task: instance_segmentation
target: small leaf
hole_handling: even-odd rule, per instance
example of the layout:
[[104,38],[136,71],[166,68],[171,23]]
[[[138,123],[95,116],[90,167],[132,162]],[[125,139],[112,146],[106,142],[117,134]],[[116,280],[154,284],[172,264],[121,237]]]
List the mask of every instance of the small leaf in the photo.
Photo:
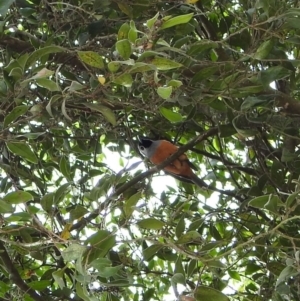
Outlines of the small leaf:
[[209,66],[211,67],[204,68],[198,72],[194,75],[191,81],[191,84],[195,84],[203,80],[207,80],[209,78],[219,70],[219,67],[217,66]]
[[57,189],[57,191],[55,193],[54,198],[54,202],[55,204],[59,204],[69,192],[70,190],[70,183],[66,183],[62,185]]
[[58,94],[56,94],[52,96],[49,102],[46,107],[46,110],[51,117],[54,117],[52,113],[52,108],[51,108],[53,104],[59,100],[61,100],[62,96]]
[[181,273],[176,273],[171,277],[171,281],[172,285],[180,283],[180,284],[185,285],[186,283],[184,275]]
[[276,288],[281,283],[288,280],[291,277],[299,275],[299,272],[295,267],[291,266],[286,266],[281,272],[278,278],[276,284]]
[[14,0],[4,0],[6,1],[1,1],[0,4],[0,16],[1,14],[3,18],[6,14],[9,8],[14,2]]
[[76,81],[72,81],[70,86],[67,89],[71,92],[78,91],[83,89],[87,86],[80,84],[80,83]]
[[63,289],[65,287],[64,276],[64,271],[61,269],[58,270],[52,273],[52,275],[55,281],[58,285],[61,288],[59,289]]
[[131,20],[130,23],[130,29],[128,33],[128,38],[130,42],[134,44],[136,42],[137,36],[137,30],[135,26],[134,21]]
[[24,105],[23,105],[15,107],[8,115],[7,114],[4,120],[4,127],[7,127],[10,123],[14,121],[19,117],[25,114],[28,110],[28,106]]
[[178,239],[177,243],[180,244],[184,244],[194,242],[200,242],[202,239],[200,233],[196,231],[190,231],[184,234]]
[[150,261],[158,252],[158,251],[162,249],[164,247],[161,245],[153,245],[143,250],[143,256],[145,261]]
[[[163,22],[161,27],[160,28],[160,29],[164,29],[172,27],[177,25],[186,23],[190,21],[194,14],[193,13],[189,13],[191,14],[188,14],[177,16],[173,18],[169,18],[167,21]],[[167,17],[169,17],[168,15]]]
[[242,102],[241,109],[242,111],[246,111],[256,106],[267,102],[266,100],[257,98],[258,97],[248,96],[243,103]]
[[62,250],[62,256],[65,261],[69,262],[73,260],[75,260],[81,257],[86,249],[87,248],[79,244],[73,243],[74,244],[70,244],[63,252]]
[[105,258],[98,258],[92,262],[91,263],[90,265],[96,269],[98,270],[98,275],[101,277],[107,278],[115,276],[123,267],[122,265],[112,266],[112,262],[109,259]]
[[108,121],[114,126],[117,124],[116,118],[114,112],[109,108],[105,106],[99,104],[89,103],[84,103],[85,106],[95,111],[97,111],[101,113],[107,120]]
[[147,24],[148,29],[152,29],[154,25],[158,18],[159,14],[159,11],[154,17],[146,21],[146,26]]
[[176,62],[165,58],[155,57],[157,58],[152,59],[150,63],[157,67],[158,70],[169,70],[182,67],[182,64]]
[[132,52],[131,45],[129,41],[130,40],[125,39],[118,41],[116,44],[116,48],[121,57],[125,60],[129,59]]
[[55,196],[54,192],[53,192],[46,194],[42,197],[40,202],[43,209],[47,212],[51,212],[52,208],[54,204],[54,194]]
[[172,93],[172,87],[158,87],[157,92],[160,97],[164,99],[169,99]]
[[118,71],[121,65],[119,62],[112,61],[114,62],[109,62],[107,66],[109,71],[113,73]]
[[169,81],[167,85],[168,86],[174,87],[177,88],[183,85],[182,81],[178,80],[175,80],[173,79]]
[[51,281],[49,280],[39,280],[37,281],[32,281],[28,283],[28,285],[31,289],[39,291],[43,291],[44,290],[51,285]]
[[119,29],[118,34],[118,40],[120,40],[127,39],[128,37],[128,33],[130,29],[130,27],[128,23],[124,23],[124,25],[123,23]]
[[64,117],[70,121],[72,121],[72,120],[68,114],[67,115],[66,106],[66,98],[64,98],[61,106],[62,114],[63,112]]
[[163,221],[155,219],[156,218],[146,218],[148,219],[141,220],[137,222],[137,224],[140,228],[154,230],[158,230],[162,229],[165,225],[165,223]]
[[3,200],[11,204],[15,204],[26,203],[26,202],[34,199],[32,195],[28,192],[24,191],[19,190],[21,191],[16,191],[9,193],[8,194],[4,196]]
[[9,150],[13,153],[32,163],[37,164],[38,162],[38,160],[36,156],[29,146],[27,144],[20,142],[6,142],[6,144]]
[[10,204],[1,199],[0,200],[0,213],[11,213],[15,211],[14,207]]
[[38,85],[45,88],[50,91],[54,92],[55,91],[61,91],[60,87],[53,81],[45,78],[38,78],[40,79],[36,79],[36,81],[37,85]]
[[35,62],[44,56],[50,54],[61,52],[64,52],[68,51],[64,48],[58,46],[52,45],[51,46],[47,46],[43,48],[37,50],[32,53],[29,57],[27,61],[26,66],[28,68],[32,66]]
[[165,118],[171,122],[177,123],[175,122],[181,122],[183,118],[182,117],[180,113],[174,112],[171,110],[164,107],[160,107],[160,112]]
[[86,208],[80,205],[77,205],[75,208],[70,210],[70,222],[72,222],[76,220],[76,219],[80,219],[86,214],[89,212]]
[[140,72],[142,73],[153,70],[154,70],[158,69],[153,65],[141,62],[137,62],[133,67],[128,70],[129,73],[135,73]]
[[127,218],[131,217],[132,214],[135,209],[135,207],[137,203],[141,198],[142,193],[141,192],[137,192],[137,193],[130,196],[125,202],[124,207],[123,205],[124,213],[126,217]]
[[104,64],[103,59],[98,53],[91,51],[78,51],[77,53],[80,59],[80,60],[89,65],[96,68],[102,69],[104,68]]
[[270,40],[264,41],[258,48],[256,52],[253,57],[254,59],[261,60],[267,58],[272,49],[273,49],[274,45],[274,42],[271,38]]
[[54,71],[50,70],[49,70],[46,68],[42,68],[42,69],[35,74],[35,75],[30,78],[30,80],[38,79],[43,78],[49,77],[50,76],[54,74]]
[[225,295],[221,292],[211,287],[203,286],[198,286],[194,292],[194,297],[195,297],[197,301],[229,301],[230,299]]
[[60,161],[59,166],[61,173],[69,180],[71,180],[70,166],[68,161],[65,156],[63,156]]
[[276,80],[282,79],[289,76],[291,72],[287,69],[281,66],[272,66],[274,67],[269,67],[269,68],[260,72],[260,74],[259,78],[262,83],[265,87],[268,87],[270,83]]
[[112,80],[115,83],[126,87],[129,88],[132,86],[133,80],[131,75],[127,73],[123,74]]
[[104,257],[111,248],[115,246],[116,241],[115,239],[115,235],[110,232],[106,230],[99,230],[97,233],[93,234],[88,238],[86,239],[85,243],[86,245],[90,245],[94,248],[92,248],[92,252],[88,251],[86,251],[86,256],[88,256],[88,261],[91,262],[97,258]]

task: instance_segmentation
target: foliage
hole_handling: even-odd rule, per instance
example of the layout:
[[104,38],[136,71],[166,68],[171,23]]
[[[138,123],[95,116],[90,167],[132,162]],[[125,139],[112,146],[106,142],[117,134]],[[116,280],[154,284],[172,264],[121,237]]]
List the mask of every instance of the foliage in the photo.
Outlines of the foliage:
[[[180,300],[184,301],[267,300],[299,300],[299,180],[300,171],[299,148],[299,76],[300,10],[298,1],[253,0],[225,1],[197,0],[177,1],[139,0],[124,1],[101,0],[79,1],[16,0],[0,2],[0,36],[1,58],[0,97],[1,103],[0,144],[1,152],[0,197],[1,228],[0,245],[0,300]],[[192,140],[188,154],[191,161],[201,169],[200,175],[211,186],[209,190],[177,181],[175,187],[166,185],[167,176],[154,174],[154,169],[143,173],[140,156],[136,146],[138,135],[146,135],[156,139],[164,138],[183,146]],[[162,192],[158,192],[156,177],[163,185]],[[109,149],[113,155],[107,158]]]

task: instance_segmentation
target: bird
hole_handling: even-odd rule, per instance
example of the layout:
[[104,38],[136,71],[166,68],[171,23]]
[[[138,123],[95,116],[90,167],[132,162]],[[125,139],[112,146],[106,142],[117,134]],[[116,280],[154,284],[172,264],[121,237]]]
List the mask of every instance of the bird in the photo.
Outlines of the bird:
[[[154,165],[158,165],[165,161],[169,157],[173,154],[176,153],[179,147],[172,143],[166,140],[153,140],[149,138],[145,137],[138,137],[139,141],[138,148],[141,154],[145,157],[149,159]],[[207,184],[194,173],[192,169],[197,170],[196,166],[191,162],[189,160],[186,154],[184,153],[177,158],[163,169],[167,173],[179,180],[186,182],[195,184],[201,188],[207,188],[209,184]]]

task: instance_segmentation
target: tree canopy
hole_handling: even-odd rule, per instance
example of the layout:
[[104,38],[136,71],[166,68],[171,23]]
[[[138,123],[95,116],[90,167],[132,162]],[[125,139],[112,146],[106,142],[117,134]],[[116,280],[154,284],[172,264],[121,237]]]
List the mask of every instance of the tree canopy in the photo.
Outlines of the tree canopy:
[[[92,0],[88,1],[0,0],[0,129],[0,204],[1,224],[0,247],[0,300],[85,300],[129,300],[230,301],[299,300],[300,232],[299,179],[300,173],[299,126],[300,122],[299,81],[300,11],[299,1],[253,0],[214,1],[210,0],[162,1],[158,0]],[[168,140],[179,146],[199,169],[196,173],[209,187],[201,187],[180,181],[170,182],[170,176],[164,174],[162,165],[154,167],[138,153],[137,143],[139,135]]]

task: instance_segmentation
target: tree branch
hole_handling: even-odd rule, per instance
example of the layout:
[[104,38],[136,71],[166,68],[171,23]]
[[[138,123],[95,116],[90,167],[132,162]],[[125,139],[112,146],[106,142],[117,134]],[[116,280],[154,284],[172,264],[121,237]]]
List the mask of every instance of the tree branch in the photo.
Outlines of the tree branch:
[[[23,281],[14,265],[11,260],[3,243],[0,240],[0,258],[2,259],[2,263],[5,268],[9,274],[9,276],[13,283],[15,283],[22,291],[30,296],[33,300],[38,301],[45,301],[45,299],[32,289]],[[53,300],[51,299],[47,298],[49,299],[47,300]]]

